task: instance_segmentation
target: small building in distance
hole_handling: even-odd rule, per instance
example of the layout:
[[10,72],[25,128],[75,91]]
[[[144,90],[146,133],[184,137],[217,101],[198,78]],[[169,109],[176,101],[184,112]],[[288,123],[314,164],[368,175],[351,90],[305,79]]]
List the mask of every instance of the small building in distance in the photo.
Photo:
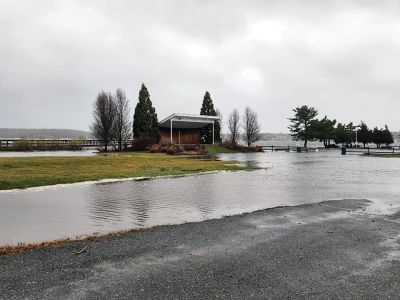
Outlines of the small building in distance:
[[213,126],[212,127],[213,135],[213,139],[212,143],[214,144],[214,124],[216,121],[220,121],[220,117],[216,116],[181,114],[175,113],[165,118],[159,122],[159,127],[161,138],[160,140],[161,144],[201,144],[201,129],[209,125]]

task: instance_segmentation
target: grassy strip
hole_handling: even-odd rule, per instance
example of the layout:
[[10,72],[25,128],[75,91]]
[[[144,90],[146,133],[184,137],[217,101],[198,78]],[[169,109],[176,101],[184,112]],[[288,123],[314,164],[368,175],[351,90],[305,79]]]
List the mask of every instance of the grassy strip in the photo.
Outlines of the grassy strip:
[[193,159],[188,156],[173,156],[161,154],[139,153],[123,153],[121,154],[115,154],[101,155],[90,157],[24,157],[0,158],[0,190],[70,183],[107,179],[118,178],[141,177],[146,176],[150,177],[166,175],[179,175],[197,172],[223,170],[237,170],[250,169],[247,167],[235,165],[234,162]]
[[264,152],[262,147],[258,146],[251,146],[249,147],[241,145],[207,145],[205,149],[207,153],[213,154],[226,153],[249,153]]
[[207,153],[213,154],[226,153],[234,153],[235,151],[229,149],[222,146],[212,145],[207,145],[205,149]]
[[385,154],[383,155],[374,155],[378,157],[389,158],[400,158],[400,154]]

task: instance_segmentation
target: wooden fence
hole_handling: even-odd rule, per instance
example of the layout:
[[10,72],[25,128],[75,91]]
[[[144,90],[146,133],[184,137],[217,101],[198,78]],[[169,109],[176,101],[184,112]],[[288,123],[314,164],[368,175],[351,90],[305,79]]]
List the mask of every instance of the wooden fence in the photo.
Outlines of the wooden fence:
[[[373,148],[369,147],[363,148],[337,148],[337,150],[342,149],[342,154],[354,154],[377,155],[383,155],[388,154],[393,155],[400,154],[400,146],[394,146],[388,149],[382,148]],[[291,152],[310,152],[317,151],[320,149],[326,149],[324,148],[314,147],[310,147],[286,146],[280,146],[269,145],[265,146],[261,146],[265,151],[269,151],[276,152],[280,151]]]
[[[50,149],[67,148],[65,149],[74,148],[78,149],[81,148],[96,148],[104,146],[104,142],[100,140],[94,139],[0,139],[0,150],[11,150],[15,148],[23,148],[32,149],[39,148]],[[109,145],[117,145],[117,141],[112,141]],[[128,145],[133,141],[127,140]]]
[[265,146],[261,146],[265,151],[269,151],[276,152],[280,151],[291,152],[302,152],[315,151],[319,148],[313,147],[308,147],[290,146],[280,146],[269,145]]
[[375,148],[365,147],[367,148],[348,148],[344,150],[342,150],[342,154],[355,154],[374,155],[395,155],[400,154],[400,146],[396,146],[389,149]]

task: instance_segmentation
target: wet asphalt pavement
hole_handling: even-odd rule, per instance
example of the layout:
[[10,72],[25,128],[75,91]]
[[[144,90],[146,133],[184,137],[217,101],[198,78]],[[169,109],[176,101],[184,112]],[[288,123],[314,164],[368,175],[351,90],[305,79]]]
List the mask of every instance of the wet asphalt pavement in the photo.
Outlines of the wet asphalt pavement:
[[[372,203],[365,200],[342,200],[267,210],[216,220],[154,228],[122,235],[102,238],[92,241],[82,241],[59,247],[32,251],[14,255],[0,256],[0,299],[11,299],[206,299],[215,298],[230,299],[257,298],[334,299],[341,298],[362,299],[373,298],[398,299],[400,294],[400,219],[398,215],[388,216],[372,214],[368,208]],[[88,251],[81,254],[73,253],[87,246]]]

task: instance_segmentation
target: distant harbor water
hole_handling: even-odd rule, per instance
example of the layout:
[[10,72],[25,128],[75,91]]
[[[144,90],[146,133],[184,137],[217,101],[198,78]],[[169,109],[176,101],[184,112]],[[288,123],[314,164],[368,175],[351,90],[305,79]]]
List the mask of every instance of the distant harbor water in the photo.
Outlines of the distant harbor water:
[[194,221],[198,221],[278,206],[293,205],[339,199],[368,199],[375,202],[373,209],[394,215],[400,208],[400,159],[389,159],[356,155],[341,156],[339,151],[318,151],[320,152],[298,153],[275,152],[246,154],[224,154],[219,157],[225,160],[238,160],[260,166],[263,170],[240,172],[223,172],[200,175],[193,175],[177,178],[162,178],[143,181],[126,181],[103,184],[77,184],[60,187],[50,187],[28,190],[0,192],[0,245],[35,242],[135,228],[166,224],[175,224]]

